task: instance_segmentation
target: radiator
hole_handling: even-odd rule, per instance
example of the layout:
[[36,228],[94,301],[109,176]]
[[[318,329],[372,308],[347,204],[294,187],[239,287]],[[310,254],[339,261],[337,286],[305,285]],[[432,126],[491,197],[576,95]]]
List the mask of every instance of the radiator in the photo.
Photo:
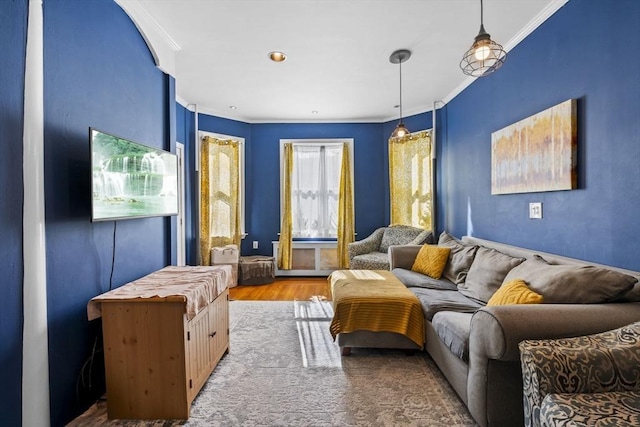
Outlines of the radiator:
[[337,246],[336,242],[326,241],[296,241],[292,242],[292,270],[282,270],[278,268],[278,253],[279,241],[273,241],[273,253],[276,263],[275,276],[327,276],[333,271],[338,269],[337,254]]

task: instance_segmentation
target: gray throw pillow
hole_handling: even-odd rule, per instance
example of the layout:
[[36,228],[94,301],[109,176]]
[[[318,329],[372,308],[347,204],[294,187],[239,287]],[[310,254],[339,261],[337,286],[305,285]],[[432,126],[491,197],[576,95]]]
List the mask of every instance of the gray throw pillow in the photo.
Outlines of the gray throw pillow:
[[585,265],[555,264],[549,264],[540,258],[535,259],[529,259],[509,272],[504,280],[505,283],[514,279],[521,279],[525,281],[530,289],[542,295],[545,303],[576,304],[593,304],[611,302],[619,298],[631,290],[637,282],[637,278],[608,269]]
[[447,247],[451,249],[448,262],[443,271],[442,277],[458,285],[463,283],[471,266],[478,247],[474,245],[465,245],[447,232],[442,232],[438,241],[438,246]]
[[526,259],[513,257],[491,248],[480,246],[477,251],[464,283],[458,286],[459,292],[466,296],[486,303],[502,284],[508,273],[515,267],[522,263]]
[[632,289],[627,292],[622,294],[619,298],[611,301],[614,302],[640,302],[640,283],[636,283]]

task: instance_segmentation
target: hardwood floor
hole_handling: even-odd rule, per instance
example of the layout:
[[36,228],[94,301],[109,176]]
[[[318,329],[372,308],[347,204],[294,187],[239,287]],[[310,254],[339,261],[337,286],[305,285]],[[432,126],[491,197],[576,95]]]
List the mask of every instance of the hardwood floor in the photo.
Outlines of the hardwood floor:
[[230,289],[229,295],[231,300],[253,300],[282,301],[307,300],[314,296],[320,296],[330,300],[330,293],[326,277],[277,277],[273,283],[262,285],[240,285]]

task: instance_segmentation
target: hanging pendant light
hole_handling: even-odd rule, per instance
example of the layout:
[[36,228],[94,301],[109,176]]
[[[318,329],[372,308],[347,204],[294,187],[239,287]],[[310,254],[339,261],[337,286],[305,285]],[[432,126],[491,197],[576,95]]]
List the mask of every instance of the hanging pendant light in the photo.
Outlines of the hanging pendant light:
[[408,129],[407,129],[402,120],[403,119],[402,114],[402,63],[408,60],[411,55],[411,51],[404,49],[400,49],[392,53],[389,59],[391,63],[399,64],[399,85],[400,101],[399,105],[400,111],[400,119],[398,124],[391,135],[391,138],[403,137],[411,133]]
[[506,58],[506,52],[501,45],[491,40],[490,36],[485,30],[483,24],[483,5],[482,0],[480,0],[481,6],[481,21],[480,30],[471,47],[463,56],[460,66],[464,74],[476,77],[487,76],[500,68],[503,64]]

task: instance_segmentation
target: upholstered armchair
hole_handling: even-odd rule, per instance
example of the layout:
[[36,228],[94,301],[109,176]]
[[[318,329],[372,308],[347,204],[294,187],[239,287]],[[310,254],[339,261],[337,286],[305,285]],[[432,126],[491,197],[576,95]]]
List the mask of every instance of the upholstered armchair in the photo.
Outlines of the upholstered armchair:
[[519,345],[523,377],[525,426],[640,426],[640,321],[630,325],[610,331],[592,335],[552,340],[524,340]]
[[348,248],[348,252],[350,263],[350,269],[389,270],[389,266],[388,247],[392,245],[418,245],[428,243],[433,243],[433,232],[416,227],[400,225],[395,226],[383,227],[378,228],[369,236],[364,239],[349,244]]

